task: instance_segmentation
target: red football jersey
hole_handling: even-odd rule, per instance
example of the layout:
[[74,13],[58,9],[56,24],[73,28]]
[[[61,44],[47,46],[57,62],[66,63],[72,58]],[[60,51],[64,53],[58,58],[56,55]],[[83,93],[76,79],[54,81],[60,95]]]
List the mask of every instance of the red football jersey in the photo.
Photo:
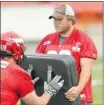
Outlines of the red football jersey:
[[[53,33],[46,36],[39,44],[36,50],[36,53],[51,54],[65,54],[70,55],[74,57],[76,61],[77,69],[78,77],[80,77],[81,68],[80,65],[80,58],[84,57],[87,58],[96,59],[97,57],[97,51],[95,46],[92,40],[89,36],[75,28],[73,31],[64,41],[60,43],[59,41],[59,37],[60,37],[59,33]],[[87,84],[81,93],[82,101],[81,99],[82,103],[88,102],[92,102],[93,100],[92,94],[91,83],[91,78],[90,78]]]
[[16,104],[20,97],[24,97],[27,94],[33,91],[34,89],[34,87],[32,83],[32,79],[30,75],[25,71],[17,65],[16,64],[12,64],[6,61],[2,60],[1,61],[1,78],[0,80],[1,84],[0,82],[1,86],[1,96],[0,94],[1,105],[16,105]]

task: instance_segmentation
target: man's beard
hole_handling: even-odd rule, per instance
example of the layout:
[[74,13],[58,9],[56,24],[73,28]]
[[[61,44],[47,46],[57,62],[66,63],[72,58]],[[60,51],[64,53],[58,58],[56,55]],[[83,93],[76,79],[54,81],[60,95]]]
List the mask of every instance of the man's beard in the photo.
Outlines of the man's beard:
[[59,29],[55,28],[57,33],[58,31],[60,34],[64,34],[70,30],[70,27],[65,27],[67,28],[61,28]]

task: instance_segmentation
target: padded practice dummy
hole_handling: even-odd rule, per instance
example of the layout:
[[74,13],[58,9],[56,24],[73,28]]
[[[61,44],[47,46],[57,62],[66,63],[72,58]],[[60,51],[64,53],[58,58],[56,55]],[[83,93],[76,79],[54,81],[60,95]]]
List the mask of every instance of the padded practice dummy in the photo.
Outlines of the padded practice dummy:
[[[80,100],[79,96],[75,101],[70,101],[65,97],[64,93],[73,86],[76,86],[78,83],[77,72],[76,67],[76,63],[73,57],[68,55],[54,55],[46,54],[48,55],[44,54],[36,54],[32,55],[27,55],[26,59],[24,60],[24,64],[23,64],[25,69],[27,69],[27,66],[30,70],[34,69],[33,70],[31,74],[33,79],[37,77],[40,77],[40,79],[35,85],[35,89],[38,96],[41,96],[44,92],[44,81],[47,81],[47,74],[51,69],[52,71],[52,79],[55,75],[59,75],[63,77],[61,78],[64,79],[64,84],[62,88],[56,95],[52,97],[48,104],[49,105],[80,105]],[[25,105],[23,102],[22,105]]]

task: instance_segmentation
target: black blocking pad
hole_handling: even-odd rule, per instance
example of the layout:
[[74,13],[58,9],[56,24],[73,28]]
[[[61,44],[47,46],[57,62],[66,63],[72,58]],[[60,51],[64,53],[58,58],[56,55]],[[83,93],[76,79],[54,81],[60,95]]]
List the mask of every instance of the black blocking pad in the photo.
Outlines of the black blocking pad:
[[44,92],[44,81],[48,80],[47,79],[47,71],[51,69],[52,69],[52,79],[55,75],[59,75],[63,77],[61,78],[64,79],[64,85],[62,89],[55,95],[57,96],[52,97],[48,104],[49,105],[80,105],[80,101],[79,97],[74,101],[72,102],[65,98],[65,97],[64,93],[73,86],[76,86],[78,82],[78,80],[76,70],[76,63],[73,57],[68,55],[54,55],[46,54],[48,55],[42,54],[36,54],[34,55],[27,55],[26,59],[24,61],[24,67],[27,68],[27,66],[30,70],[33,69],[32,73],[31,73],[33,80],[36,77],[40,77],[40,79],[35,85],[36,92],[39,96],[43,94]]

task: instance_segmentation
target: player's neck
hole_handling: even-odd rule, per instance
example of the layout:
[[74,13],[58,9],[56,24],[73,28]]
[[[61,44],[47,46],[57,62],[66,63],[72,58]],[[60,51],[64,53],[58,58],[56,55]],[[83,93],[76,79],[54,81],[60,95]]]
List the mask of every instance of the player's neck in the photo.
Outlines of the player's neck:
[[67,32],[61,33],[59,34],[63,37],[67,37],[71,34],[75,27],[76,26],[72,26]]
[[3,59],[13,64],[17,63],[16,62],[13,57],[10,58],[6,57]]

